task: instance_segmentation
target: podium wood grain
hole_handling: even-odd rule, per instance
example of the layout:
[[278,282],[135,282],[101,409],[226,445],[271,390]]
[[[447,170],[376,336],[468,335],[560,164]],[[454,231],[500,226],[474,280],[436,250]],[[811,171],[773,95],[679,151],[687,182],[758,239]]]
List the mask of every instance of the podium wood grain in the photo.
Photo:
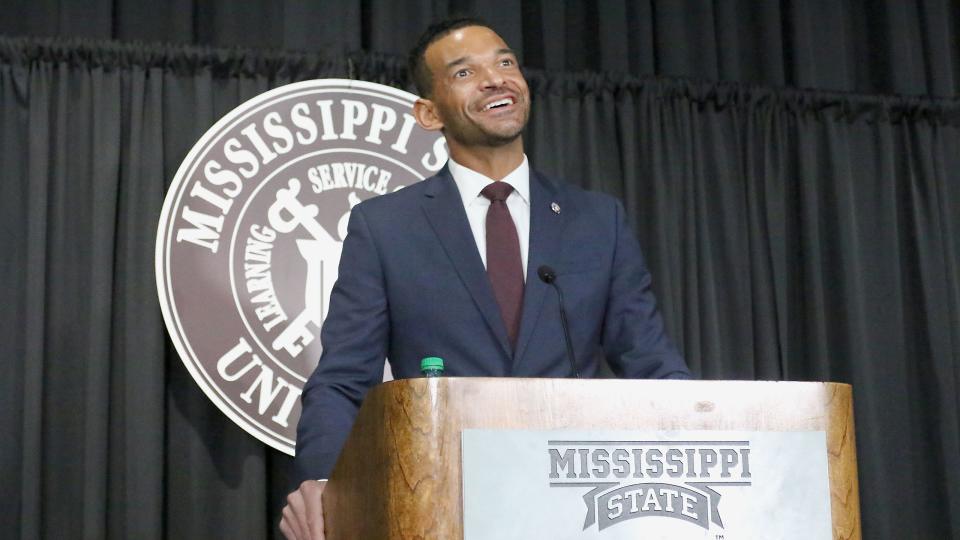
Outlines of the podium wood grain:
[[834,383],[728,381],[668,381],[471,378],[438,378],[392,381],[376,387],[368,394],[322,498],[329,539],[462,539],[461,430],[466,429],[518,429],[541,430],[568,429],[679,430],[826,431],[833,532],[834,539],[861,539],[861,533],[851,386]]

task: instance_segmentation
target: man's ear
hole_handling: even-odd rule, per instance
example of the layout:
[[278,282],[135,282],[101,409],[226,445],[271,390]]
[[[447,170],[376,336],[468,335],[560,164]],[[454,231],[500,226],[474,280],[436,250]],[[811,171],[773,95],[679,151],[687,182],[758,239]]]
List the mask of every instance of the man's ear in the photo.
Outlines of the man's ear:
[[423,98],[418,98],[413,107],[413,114],[418,124],[423,128],[429,131],[437,131],[443,129],[443,123],[436,111],[435,105],[431,100]]

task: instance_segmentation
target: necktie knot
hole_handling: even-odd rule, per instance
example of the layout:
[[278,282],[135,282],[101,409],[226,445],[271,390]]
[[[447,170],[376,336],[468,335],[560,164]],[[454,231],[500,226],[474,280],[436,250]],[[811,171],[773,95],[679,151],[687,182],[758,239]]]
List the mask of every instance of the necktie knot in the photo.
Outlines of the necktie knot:
[[481,192],[481,194],[492,202],[501,201],[505,201],[514,188],[508,183],[501,181],[495,181],[487,185]]

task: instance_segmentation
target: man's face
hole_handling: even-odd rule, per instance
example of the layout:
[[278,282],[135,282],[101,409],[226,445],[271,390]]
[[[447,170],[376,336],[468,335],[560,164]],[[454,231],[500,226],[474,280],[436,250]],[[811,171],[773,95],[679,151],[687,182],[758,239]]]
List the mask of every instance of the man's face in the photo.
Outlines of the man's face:
[[529,90],[520,70],[516,56],[499,36],[488,27],[470,26],[455,30],[430,45],[425,52],[426,63],[432,74],[432,97],[428,100],[434,104],[433,110],[448,142],[465,146],[501,146],[516,140],[520,135],[528,119],[530,104]]

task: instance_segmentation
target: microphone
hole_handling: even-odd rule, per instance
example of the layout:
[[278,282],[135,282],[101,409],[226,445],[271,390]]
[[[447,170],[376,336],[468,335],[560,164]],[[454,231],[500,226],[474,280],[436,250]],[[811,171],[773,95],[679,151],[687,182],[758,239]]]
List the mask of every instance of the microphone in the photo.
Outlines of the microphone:
[[581,378],[579,371],[576,366],[575,358],[564,306],[562,291],[556,281],[556,273],[552,268],[546,265],[541,265],[537,271],[538,277],[546,284],[553,286],[558,295],[561,324],[563,329],[567,353],[571,368],[577,379]]

